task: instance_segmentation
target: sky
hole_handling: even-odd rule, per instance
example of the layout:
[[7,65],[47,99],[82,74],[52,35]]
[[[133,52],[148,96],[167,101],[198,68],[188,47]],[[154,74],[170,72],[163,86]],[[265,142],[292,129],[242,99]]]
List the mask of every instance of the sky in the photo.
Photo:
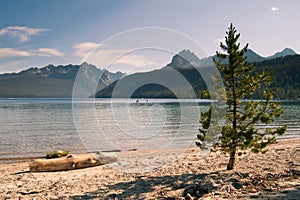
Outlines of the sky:
[[[143,27],[156,27],[173,30],[191,38],[199,44],[205,51],[207,55],[212,55],[219,50],[219,42],[223,40],[228,27],[232,22],[241,36],[240,41],[242,45],[249,43],[249,48],[263,56],[269,56],[288,47],[300,54],[300,11],[300,1],[296,0],[230,0],[226,1],[214,0],[90,0],[28,0],[24,1],[16,0],[0,0],[0,73],[17,72],[32,67],[43,67],[49,64],[59,65],[74,64],[79,64],[86,60],[94,48],[101,46],[102,42],[122,32]],[[158,66],[170,62],[172,54],[163,52],[159,61],[150,62],[154,54],[137,52],[118,60],[118,70],[127,72],[133,70],[129,65],[144,66],[148,69],[154,66]],[[101,68],[104,66],[96,66]]]

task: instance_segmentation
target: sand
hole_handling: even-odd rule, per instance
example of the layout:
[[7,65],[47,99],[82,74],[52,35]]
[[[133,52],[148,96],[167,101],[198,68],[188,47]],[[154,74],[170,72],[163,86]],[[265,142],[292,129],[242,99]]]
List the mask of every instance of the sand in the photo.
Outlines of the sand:
[[140,151],[122,152],[117,154],[119,161],[115,163],[90,168],[59,172],[30,173],[27,162],[0,165],[1,182],[0,187],[0,199],[275,199],[300,199],[300,139],[284,139],[270,146],[267,154],[247,154],[237,158],[234,170],[226,171],[228,157],[220,152],[211,152],[205,156],[198,148],[189,148],[185,152],[181,150],[151,151]]

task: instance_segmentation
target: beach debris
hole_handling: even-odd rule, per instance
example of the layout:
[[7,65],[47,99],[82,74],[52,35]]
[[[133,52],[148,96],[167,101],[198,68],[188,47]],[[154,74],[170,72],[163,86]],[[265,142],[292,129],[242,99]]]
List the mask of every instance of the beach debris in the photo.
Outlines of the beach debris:
[[205,181],[201,184],[194,184],[187,186],[183,192],[183,196],[187,198],[187,199],[191,199],[191,197],[198,197],[196,198],[202,197],[202,196],[211,192],[216,188],[213,180],[209,180]]
[[59,158],[47,159],[37,159],[29,163],[29,167],[31,172],[45,172],[64,171],[78,169],[97,166],[115,162],[117,161],[117,158],[115,157],[104,156],[103,154],[70,154],[67,156]]
[[47,159],[59,158],[62,157],[69,155],[69,152],[67,151],[59,150],[55,150],[57,151],[48,152],[46,156]]
[[297,165],[293,165],[291,170],[294,175],[300,175],[300,165],[299,164]]

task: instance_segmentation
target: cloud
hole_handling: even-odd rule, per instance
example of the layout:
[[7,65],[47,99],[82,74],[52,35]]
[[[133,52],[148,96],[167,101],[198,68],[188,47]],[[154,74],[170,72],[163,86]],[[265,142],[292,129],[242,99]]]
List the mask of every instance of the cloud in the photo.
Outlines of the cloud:
[[274,6],[272,8],[271,6],[271,11],[279,11],[279,8]]
[[98,49],[91,54],[86,60],[87,62],[96,64],[98,66],[102,66],[102,67],[110,65],[121,64],[129,65],[134,66],[141,66],[154,63],[152,59],[148,58],[148,56],[139,54],[129,53],[128,54],[128,50],[122,49],[108,49],[102,48],[104,49]]
[[49,29],[41,28],[32,28],[24,26],[9,26],[2,29],[0,29],[0,35],[4,35],[6,34],[14,38],[18,38],[19,42],[21,43],[25,42],[29,40],[31,36],[38,35],[42,32],[49,31]]
[[55,49],[51,48],[40,48],[37,50],[34,51],[36,52],[38,56],[43,56],[48,57],[55,56],[62,57],[64,54],[61,52]]
[[11,48],[0,48],[0,57],[27,57],[32,55],[32,53],[28,51],[19,50]]
[[0,63],[1,65],[0,71],[1,75],[3,73],[11,73],[22,70],[24,65],[26,65],[24,61],[25,60],[13,60],[15,61],[6,62],[2,62]]
[[37,56],[48,57],[57,56],[62,57],[63,55],[63,53],[55,49],[49,48],[40,48],[36,50],[21,50],[13,48],[0,48],[0,58],[9,57],[20,57]]
[[149,60],[148,58],[141,55],[133,55],[127,54],[126,56],[126,54],[122,56],[116,60],[115,60],[114,64],[123,64],[137,66],[142,66],[146,65],[153,64],[153,61]]
[[73,46],[73,47],[75,50],[75,54],[76,56],[84,58],[85,57],[95,48],[99,46],[100,44],[92,42],[82,42],[84,43],[80,43]]
[[225,43],[225,38],[218,38],[213,41],[217,43],[218,43],[218,44],[222,42],[223,43]]
[[[162,63],[156,62],[147,55],[137,54],[130,54],[132,53],[127,54],[120,50],[108,50],[106,51],[102,51],[101,53],[97,52],[98,53],[96,57],[109,64],[107,69],[114,72],[119,71],[126,72],[127,74],[131,74],[141,72],[145,72],[153,70],[158,69],[165,65],[165,63]],[[102,66],[104,65],[99,64],[97,65]],[[111,58],[110,60],[108,59]]]

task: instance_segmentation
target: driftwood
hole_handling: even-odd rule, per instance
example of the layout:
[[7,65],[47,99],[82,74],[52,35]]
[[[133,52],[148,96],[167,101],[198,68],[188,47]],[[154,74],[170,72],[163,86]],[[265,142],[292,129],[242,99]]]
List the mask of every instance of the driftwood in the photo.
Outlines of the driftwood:
[[101,154],[81,154],[73,155],[71,154],[67,156],[59,158],[51,159],[37,159],[28,164],[31,172],[47,172],[62,171],[78,169],[97,166],[106,164],[117,161],[117,158],[113,157],[108,157],[104,156]]

